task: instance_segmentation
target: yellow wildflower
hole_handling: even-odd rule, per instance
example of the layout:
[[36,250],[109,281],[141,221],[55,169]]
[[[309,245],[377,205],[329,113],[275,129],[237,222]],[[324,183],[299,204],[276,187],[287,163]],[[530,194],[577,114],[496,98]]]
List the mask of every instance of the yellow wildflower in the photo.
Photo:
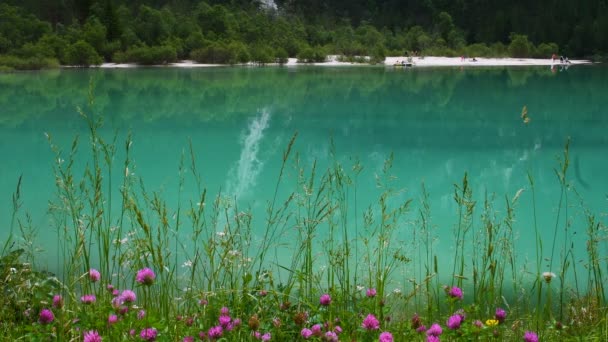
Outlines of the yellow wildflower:
[[492,327],[490,326],[495,326],[499,324],[499,321],[495,319],[487,319],[489,320],[485,320],[487,321],[485,322],[487,326]]

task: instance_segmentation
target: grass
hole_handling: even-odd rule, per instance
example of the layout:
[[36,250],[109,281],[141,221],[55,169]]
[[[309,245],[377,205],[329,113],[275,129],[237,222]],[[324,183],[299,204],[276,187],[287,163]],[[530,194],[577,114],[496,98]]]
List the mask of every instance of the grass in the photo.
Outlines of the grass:
[[[568,180],[568,142],[555,174],[563,196],[559,199],[548,268],[543,265],[543,245],[536,222],[536,194],[534,180],[529,176],[531,200],[522,204],[522,191],[504,200],[506,210],[499,212],[495,195],[485,194],[483,204],[476,202],[466,173],[454,190],[456,224],[452,236],[441,236],[442,240],[452,239],[454,253],[451,265],[438,264],[436,232],[424,183],[419,201],[406,199],[391,171],[393,156],[388,157],[376,179],[379,194],[376,203],[365,209],[358,208],[357,191],[362,164],[342,165],[335,157],[328,170],[319,170],[316,164],[303,165],[293,149],[296,134],[285,148],[273,196],[267,203],[263,230],[254,226],[253,212],[222,193],[210,199],[197,167],[193,145],[181,155],[176,203],[170,203],[131,172],[131,135],[122,144],[99,135],[103,116],[96,114],[92,87],[87,108],[78,110],[90,128],[86,143],[77,137],[66,151],[48,139],[55,156],[56,196],[51,202],[52,226],[62,253],[60,274],[54,275],[36,269],[38,253],[31,244],[37,232],[21,214],[20,179],[13,197],[8,239],[3,244],[0,272],[3,293],[0,320],[4,340],[97,341],[149,340],[170,341],[213,340],[219,341],[296,340],[333,341],[484,341],[494,339],[508,341],[607,340],[608,328],[604,283],[607,264],[601,248],[606,238],[606,226],[595,214],[583,209],[587,224],[587,255],[574,255],[569,235],[571,207],[568,194],[576,194]],[[514,226],[518,206],[531,205],[534,209],[536,259],[532,271],[517,253]],[[74,173],[78,148],[87,148],[87,165],[82,175]],[[291,169],[298,175],[296,189],[288,189],[283,179]],[[182,199],[182,189],[187,186],[199,190],[197,198]],[[119,148],[125,151],[120,167],[114,158]],[[522,276],[525,271],[536,275],[531,285]],[[394,290],[393,281],[408,284]],[[574,287],[566,281],[570,277],[575,279]],[[542,274],[555,268],[557,274]],[[574,261],[584,259],[582,266]]]

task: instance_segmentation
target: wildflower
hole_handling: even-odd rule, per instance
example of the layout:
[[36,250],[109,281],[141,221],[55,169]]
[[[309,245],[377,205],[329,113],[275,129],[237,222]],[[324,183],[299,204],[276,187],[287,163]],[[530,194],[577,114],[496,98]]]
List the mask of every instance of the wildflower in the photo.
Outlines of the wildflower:
[[229,309],[226,307],[222,307],[220,310],[220,314],[223,315],[229,315]]
[[113,285],[111,284],[107,284],[106,288],[110,293],[114,293],[113,292],[115,289]]
[[320,298],[320,305],[325,306],[329,306],[331,302],[331,298],[329,294],[322,294]]
[[137,314],[137,318],[138,320],[142,320],[145,316],[145,310],[139,310]]
[[96,299],[95,295],[89,294],[87,295],[83,295],[81,298],[81,302],[84,304],[90,304],[95,303]]
[[112,296],[115,297],[119,296],[120,293],[119,290],[115,289],[112,291]]
[[426,332],[428,336],[438,336],[442,334],[442,329],[440,325],[436,323],[434,323]]
[[260,290],[258,293],[258,294],[260,297],[264,297],[267,296],[268,292],[269,291],[264,290]]
[[325,341],[332,342],[338,342],[339,340],[337,334],[332,331],[327,331],[324,336],[325,336]]
[[207,339],[207,335],[204,331],[200,331],[202,332],[199,332],[199,339],[201,340],[205,340]]
[[538,337],[536,333],[531,331],[526,331],[524,335],[524,341],[527,342],[538,342]]
[[454,315],[450,316],[447,322],[447,327],[452,330],[456,330],[460,328],[461,324],[463,319],[461,315],[455,314],[457,315]]
[[421,320],[418,314],[416,312],[413,317],[412,316],[410,323],[411,321],[411,328],[414,329],[414,330],[419,328],[422,324]]
[[149,268],[143,268],[137,272],[136,279],[137,282],[141,284],[146,285],[148,286],[153,284],[156,276],[154,272]]
[[256,330],[260,327],[259,326],[260,323],[258,318],[257,315],[254,315],[250,317],[248,321],[248,325],[250,329],[255,331]]
[[142,340],[149,341],[155,341],[157,336],[157,330],[154,328],[145,328],[147,329],[143,329],[140,333],[140,337]]
[[48,324],[53,322],[54,318],[54,315],[52,311],[48,309],[42,309],[39,316],[39,322],[44,325],[44,324]]
[[389,332],[382,332],[379,337],[379,342],[393,342],[393,337],[391,333]]
[[111,303],[112,307],[116,310],[120,309],[120,307],[124,304],[124,300],[120,297],[116,297],[112,299]]
[[303,328],[300,333],[303,338],[305,339],[309,339],[313,334],[312,330],[311,330],[307,328]]
[[211,328],[210,328],[207,334],[210,339],[217,339],[221,337],[223,333],[223,328],[220,326],[215,326]]
[[555,273],[549,272],[543,272],[542,275],[543,279],[544,277],[545,282],[549,284],[552,280],[552,279],[556,277]]
[[271,334],[268,332],[266,333],[261,336],[261,340],[267,342],[265,341],[270,341],[271,339]]
[[368,314],[366,318],[363,320],[362,327],[367,330],[378,330],[380,325],[380,324],[377,318],[372,314]]
[[369,288],[368,290],[367,288],[366,295],[367,297],[371,298],[376,296],[377,292],[375,288]]
[[111,325],[117,322],[118,321],[118,317],[116,315],[112,314],[110,315],[109,315],[108,319],[108,323]]
[[307,316],[305,312],[298,312],[293,316],[293,320],[296,325],[301,326],[306,322],[307,318]]
[[281,320],[279,319],[281,318],[275,317],[274,317],[272,321],[273,324],[276,328],[280,328],[282,324]]
[[252,332],[252,335],[255,339],[260,340],[262,335],[261,334],[259,331],[256,331]]
[[84,342],[102,342],[102,338],[97,331],[93,330],[90,331],[86,332],[85,332],[83,336],[83,338]]
[[459,288],[455,286],[450,288],[448,287],[446,290],[448,296],[452,298],[457,298],[455,299],[462,300],[463,298],[463,291]]
[[316,324],[311,327],[311,330],[314,336],[321,336],[322,334],[321,330],[321,326],[320,324]]
[[498,325],[499,321],[495,319],[487,319],[489,320],[485,320],[487,321],[485,322],[488,327],[489,325],[489,327]]
[[235,318],[232,323],[233,323],[233,326],[236,327],[240,326],[241,324],[242,323],[240,318]]
[[279,307],[281,311],[285,311],[289,309],[291,307],[292,303],[289,301],[285,301],[280,304],[280,307]]
[[440,338],[437,336],[432,335],[428,335],[427,338],[427,342],[440,342]]
[[199,305],[200,305],[204,306],[208,304],[208,301],[205,299],[200,299],[199,301]]
[[425,332],[427,330],[426,326],[422,325],[416,329],[416,332],[421,333]]
[[232,320],[230,316],[224,315],[220,315],[218,320],[221,326],[225,329],[230,324]]
[[131,303],[135,301],[136,299],[136,294],[131,290],[123,290],[120,296],[120,299],[124,301],[124,302]]
[[340,326],[336,325],[334,328],[334,332],[337,334],[341,334],[343,331],[343,330]]
[[189,327],[193,325],[194,321],[194,318],[192,317],[187,317],[185,320],[185,325]]
[[90,269],[89,271],[89,275],[90,281],[94,283],[100,280],[100,272],[95,269]]
[[497,308],[495,314],[495,319],[498,320],[499,323],[503,323],[505,321],[506,317],[506,312],[505,310],[501,308]]
[[60,309],[63,307],[64,303],[63,299],[61,295],[56,295],[53,297],[52,304],[53,302],[52,306],[55,308]]
[[182,341],[183,342],[194,342],[194,337],[192,336],[185,336]]
[[456,311],[455,314],[461,316],[463,322],[465,320],[466,316],[466,311],[465,313],[464,309],[460,309]]
[[478,328],[483,328],[483,324],[480,320],[476,320],[473,322],[473,326],[477,327]]

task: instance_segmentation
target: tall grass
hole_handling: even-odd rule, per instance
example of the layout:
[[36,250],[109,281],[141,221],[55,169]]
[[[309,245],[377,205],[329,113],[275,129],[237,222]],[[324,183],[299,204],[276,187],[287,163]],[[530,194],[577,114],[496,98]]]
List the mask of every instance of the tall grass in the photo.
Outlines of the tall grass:
[[[82,331],[95,330],[111,340],[128,340],[132,329],[157,328],[161,340],[175,340],[210,332],[228,309],[234,326],[224,332],[226,340],[244,341],[257,340],[266,332],[275,340],[301,339],[305,329],[320,329],[323,339],[331,341],[330,333],[339,334],[341,340],[378,340],[380,332],[391,332],[396,341],[422,340],[424,335],[415,329],[437,323],[445,326],[447,317],[463,314],[467,319],[456,328],[449,322],[444,334],[448,340],[484,340],[497,337],[507,340],[520,340],[526,330],[536,330],[546,339],[601,338],[607,329],[605,287],[606,259],[603,255],[607,227],[601,219],[585,209],[587,241],[585,273],[576,268],[580,255],[575,255],[569,234],[572,220],[568,215],[568,142],[557,175],[562,197],[558,203],[548,271],[559,266],[559,290],[542,276],[543,241],[536,220],[536,192],[533,178],[528,176],[535,235],[533,282],[525,277],[526,262],[515,251],[518,245],[516,211],[526,193],[521,189],[511,198],[485,193],[482,202],[475,197],[467,173],[453,191],[457,211],[451,236],[434,225],[428,191],[423,183],[417,209],[392,172],[393,155],[388,157],[376,177],[378,196],[365,210],[359,212],[362,165],[356,160],[346,168],[331,145],[331,164],[323,171],[316,162],[305,166],[295,151],[297,134],[285,146],[272,197],[268,200],[263,218],[226,192],[211,196],[197,164],[195,147],[190,143],[177,166],[177,198],[166,200],[163,193],[146,187],[145,180],[136,175],[132,154],[132,134],[119,144],[116,132],[108,140],[102,132],[103,116],[94,112],[93,89],[86,108],[78,110],[89,129],[86,145],[77,136],[65,151],[47,134],[55,162],[56,196],[50,203],[52,224],[61,253],[56,263],[61,266],[57,281],[47,282],[54,277],[36,273],[48,285],[24,302],[18,299],[25,287],[12,270],[27,271],[21,252],[15,248],[13,231],[20,206],[20,179],[13,200],[10,234],[4,244],[0,266],[6,307],[13,308],[1,324],[10,338],[56,339],[61,340],[81,339]],[[47,329],[36,316],[24,312],[49,307],[54,294],[64,295],[65,308],[56,307],[55,329]],[[145,309],[145,316],[138,320],[134,306],[114,307],[108,285],[120,290],[135,289],[138,295],[137,310]],[[135,279],[136,271],[148,267],[157,272],[153,286],[140,285]],[[440,259],[437,245],[452,246],[453,257],[448,260]],[[95,294],[99,301],[93,305],[81,305],[79,298],[85,294]],[[465,289],[462,300],[442,293],[454,287]],[[497,307],[507,309],[509,317],[493,323]],[[95,268],[102,273],[102,282],[93,282],[88,272]],[[196,190],[196,197],[185,199],[182,192],[187,186]],[[109,313],[121,316],[117,324],[107,322]],[[554,290],[559,296],[558,306],[551,301]],[[576,280],[573,288],[565,281],[570,275]],[[560,237],[565,236],[561,250],[557,250]],[[584,273],[586,287],[578,283]],[[559,263],[552,260],[559,251]]]

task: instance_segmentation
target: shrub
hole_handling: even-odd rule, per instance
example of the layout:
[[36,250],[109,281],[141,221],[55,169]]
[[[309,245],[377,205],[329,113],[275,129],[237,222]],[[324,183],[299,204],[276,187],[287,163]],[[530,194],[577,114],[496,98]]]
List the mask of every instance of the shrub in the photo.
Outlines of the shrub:
[[258,45],[251,48],[251,60],[255,63],[262,65],[274,62],[274,52],[272,48],[266,45]]
[[541,43],[541,44],[537,46],[534,52],[534,57],[539,58],[550,58],[553,54],[557,54],[559,52],[558,45],[555,43]]
[[233,60],[229,62],[232,64],[239,63],[246,63],[250,61],[251,60],[251,56],[249,52],[248,48],[244,43],[240,42],[232,42],[229,46],[230,53],[233,55]]
[[55,58],[39,56],[23,57],[23,58],[15,56],[9,55],[0,55],[0,70],[4,71],[17,70],[35,70],[42,69],[55,68],[59,67],[59,61]]
[[65,56],[65,62],[70,65],[83,66],[97,65],[102,63],[103,61],[95,49],[88,43],[82,40],[80,40],[73,44],[72,44],[67,48]]
[[190,57],[194,60],[199,63],[226,64],[230,63],[235,60],[235,56],[233,51],[227,47],[225,43],[215,42],[210,45],[204,48],[198,49],[191,52]]
[[511,34],[511,42],[508,48],[509,52],[512,57],[520,58],[529,57],[530,55],[531,45],[526,35]]
[[466,47],[465,50],[466,55],[472,57],[478,56],[481,57],[488,57],[492,55],[492,53],[489,47],[485,44],[481,43],[476,43],[478,44],[473,44]]
[[282,65],[287,63],[288,62],[288,58],[289,56],[286,50],[282,48],[278,48],[275,52],[275,58],[277,63]]
[[174,47],[169,45],[155,46],[149,47],[145,45],[128,49],[124,54],[114,54],[114,61],[121,62],[127,62],[136,63],[144,65],[165,64],[173,62],[177,60],[177,53]]

